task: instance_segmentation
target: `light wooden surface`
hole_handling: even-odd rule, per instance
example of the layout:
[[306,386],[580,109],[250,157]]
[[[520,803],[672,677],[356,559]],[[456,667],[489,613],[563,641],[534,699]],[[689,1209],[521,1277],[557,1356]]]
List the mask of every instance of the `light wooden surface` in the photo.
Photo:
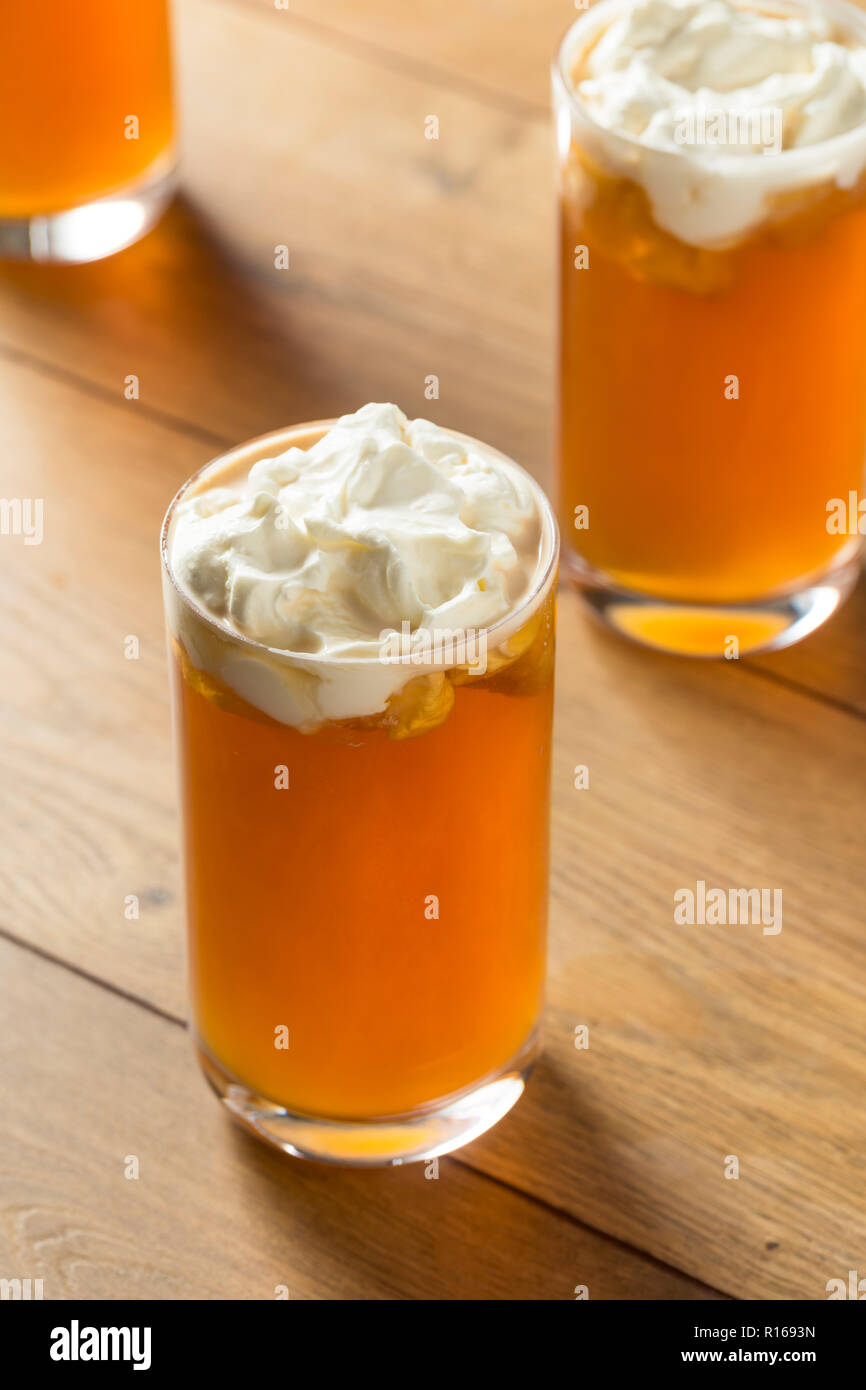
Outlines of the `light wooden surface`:
[[[865,1264],[863,1046],[866,969],[862,910],[866,598],[860,593],[822,633],[789,653],[723,667],[651,657],[596,630],[571,594],[561,596],[547,1050],[523,1102],[497,1129],[425,1180],[422,1168],[357,1176],[281,1162],[233,1131],[196,1074],[184,1031],[183,947],[156,538],[162,511],[178,483],[225,442],[383,398],[491,440],[550,481],[552,199],[545,65],[574,9],[560,0],[397,5],[396,0],[294,0],[288,13],[263,0],[184,0],[176,9],[185,136],[184,195],[151,238],[110,262],[68,271],[0,266],[0,495],[45,498],[45,543],[37,548],[3,536],[0,902],[4,1127],[0,1127],[0,1276],[45,1277],[47,1297],[272,1297],[275,1284],[309,1298],[569,1298],[584,1283],[594,1298],[825,1297],[825,1281]],[[783,931],[675,926],[673,892],[702,878],[714,884],[782,887]],[[123,1179],[124,1155],[141,1156],[139,1181]],[[290,246],[291,270],[274,270],[275,245]],[[141,400],[123,399],[127,374],[141,377]],[[574,1050],[575,1025],[590,1025],[590,1049]],[[573,790],[575,765],[590,767],[590,789]],[[124,919],[125,895],[141,898],[140,920]],[[440,376],[440,401],[423,399],[428,374]],[[440,140],[423,139],[427,115],[439,116]],[[139,637],[140,659],[124,660],[125,636]],[[740,1179],[724,1178],[726,1155],[740,1158]]]

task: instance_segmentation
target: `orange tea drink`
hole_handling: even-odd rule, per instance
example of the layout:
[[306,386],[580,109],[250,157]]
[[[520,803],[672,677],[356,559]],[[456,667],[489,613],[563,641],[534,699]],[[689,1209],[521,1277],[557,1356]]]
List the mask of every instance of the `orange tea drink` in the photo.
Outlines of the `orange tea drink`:
[[743,5],[724,0],[602,0],[572,26],[554,69],[561,205],[559,474],[561,524],[566,565],[597,612],[618,629],[653,646],[690,654],[723,655],[788,644],[822,623],[847,593],[857,572],[857,527],[838,525],[838,501],[861,488],[866,425],[866,20],[845,5]]
[[195,1035],[203,1070],[237,1119],[289,1153],[358,1164],[395,1163],[449,1151],[495,1124],[519,1097],[537,1045],[545,963],[548,815],[557,535],[552,513],[538,485],[513,462],[476,440],[406,417],[394,405],[370,405],[335,422],[304,425],[255,440],[216,460],[187,483],[171,506],[163,531],[164,576],[182,793],[191,988]]
[[160,214],[170,195],[174,139],[168,0],[76,0],[72,3],[45,5],[9,0],[4,5],[0,46],[0,254],[40,260],[86,261],[120,249],[142,235]]

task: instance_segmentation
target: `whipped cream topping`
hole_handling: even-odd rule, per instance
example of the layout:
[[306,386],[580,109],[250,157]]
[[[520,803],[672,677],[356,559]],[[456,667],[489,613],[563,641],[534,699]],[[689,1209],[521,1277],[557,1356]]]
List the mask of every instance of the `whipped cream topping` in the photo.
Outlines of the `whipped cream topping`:
[[425,669],[380,660],[387,631],[407,631],[429,655],[422,633],[485,630],[507,618],[529,597],[550,550],[539,489],[525,473],[492,449],[421,419],[410,422],[394,404],[372,404],[342,418],[310,448],[291,447],[274,457],[260,459],[239,476],[218,472],[177,502],[166,544],[167,562],[179,590],[223,630],[271,649],[268,653],[225,640],[177,603],[169,604],[169,618],[195,666],[210,672],[249,702],[286,723],[301,725],[380,712],[393,692]]
[[[767,196],[825,179],[849,188],[866,165],[866,49],[832,25],[820,11],[792,6],[789,13],[768,13],[724,0],[606,0],[575,25],[566,40],[571,84],[592,120],[614,138],[606,149],[609,164],[645,185],[659,226],[690,244],[713,247],[738,238],[763,220]],[[725,167],[719,156],[754,156],[752,169]],[[798,165],[776,157],[792,150],[804,153]],[[842,148],[821,151],[820,146],[848,134]],[[627,137],[631,150],[615,143],[619,136]]]
[[[701,126],[684,118],[695,112],[780,112],[782,149],[811,145],[838,136],[866,121],[866,51],[834,42],[832,27],[816,12],[803,17],[776,17],[741,8],[724,0],[643,0],[614,21],[589,54],[577,89],[594,116],[603,125],[622,130],[644,143],[661,147],[676,147]],[[739,131],[742,123],[731,122],[728,132],[720,121],[717,148],[726,153],[758,153],[769,147],[761,138],[734,142],[723,137]],[[743,135],[760,136],[760,128],[742,122]]]

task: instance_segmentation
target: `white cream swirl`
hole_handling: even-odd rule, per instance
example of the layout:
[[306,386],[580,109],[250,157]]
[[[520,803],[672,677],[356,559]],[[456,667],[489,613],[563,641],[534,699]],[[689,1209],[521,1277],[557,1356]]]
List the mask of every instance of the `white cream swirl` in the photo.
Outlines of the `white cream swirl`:
[[168,565],[177,587],[224,630],[272,649],[271,654],[216,640],[174,605],[168,606],[192,659],[253,704],[286,723],[301,725],[382,711],[389,695],[419,671],[381,662],[383,634],[408,623],[410,634],[484,630],[507,618],[530,594],[551,539],[544,534],[539,491],[526,474],[494,450],[421,419],[410,422],[396,406],[372,404],[342,418],[309,449],[292,447],[274,457],[262,458],[240,477],[214,475],[213,485],[195,489],[176,506],[167,542]]
[[[866,49],[832,25],[820,10],[792,5],[790,13],[770,13],[726,0],[606,0],[573,27],[570,66],[573,89],[596,125],[631,142],[631,151],[611,143],[605,151],[618,172],[627,173],[647,189],[658,225],[690,244],[713,247],[740,237],[762,220],[767,195],[829,179],[849,187],[866,165]],[[726,166],[719,156],[775,155],[756,162],[751,170]],[[825,152],[818,147],[847,134],[850,140]],[[777,158],[802,151],[802,162]]]

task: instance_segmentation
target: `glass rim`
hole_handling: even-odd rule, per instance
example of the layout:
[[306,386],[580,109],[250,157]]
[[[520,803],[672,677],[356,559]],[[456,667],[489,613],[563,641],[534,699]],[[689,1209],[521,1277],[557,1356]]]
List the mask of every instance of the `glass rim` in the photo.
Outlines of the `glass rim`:
[[[272,441],[285,441],[284,448],[291,447],[291,436],[316,433],[320,439],[342,417],[334,417],[287,426],[255,436],[211,458],[186,479],[174,495],[165,513],[160,530],[160,552],[162,572],[180,602],[213,633],[238,645],[282,662],[365,668],[380,664],[381,655],[340,656],[295,651],[271,646],[221,623],[180,586],[172,569],[168,552],[168,540],[176,508],[210,470],[229,465],[249,452],[252,464],[267,455],[256,450]],[[558,524],[550,501],[540,483],[524,468],[508,455],[476,438],[460,431],[448,429],[447,433],[455,438],[475,445],[501,459],[527,482],[537,502],[542,526],[537,567],[530,590],[504,617],[488,627],[471,629],[492,651],[520,628],[519,618],[533,608],[554,580],[560,556],[560,538]],[[436,669],[451,669],[435,662]]]
[[[651,154],[658,159],[700,161],[705,171],[730,171],[754,177],[761,168],[766,170],[767,158],[754,155],[720,152],[700,158],[694,147],[671,148],[644,144],[634,135],[621,129],[602,125],[579,95],[568,74],[568,61],[576,44],[578,31],[591,20],[600,25],[599,15],[610,13],[612,17],[630,6],[631,0],[596,0],[570,25],[558,47],[550,67],[554,90],[562,95],[574,112],[603,139],[616,141],[629,150]],[[859,37],[866,47],[866,12],[845,0],[751,0],[735,0],[736,7],[761,13],[774,12],[783,18],[817,13],[832,16],[853,37]],[[780,150],[770,156],[773,167],[793,172],[799,166],[806,166],[825,152],[835,153],[860,139],[866,142],[866,120],[846,131],[812,145]]]

